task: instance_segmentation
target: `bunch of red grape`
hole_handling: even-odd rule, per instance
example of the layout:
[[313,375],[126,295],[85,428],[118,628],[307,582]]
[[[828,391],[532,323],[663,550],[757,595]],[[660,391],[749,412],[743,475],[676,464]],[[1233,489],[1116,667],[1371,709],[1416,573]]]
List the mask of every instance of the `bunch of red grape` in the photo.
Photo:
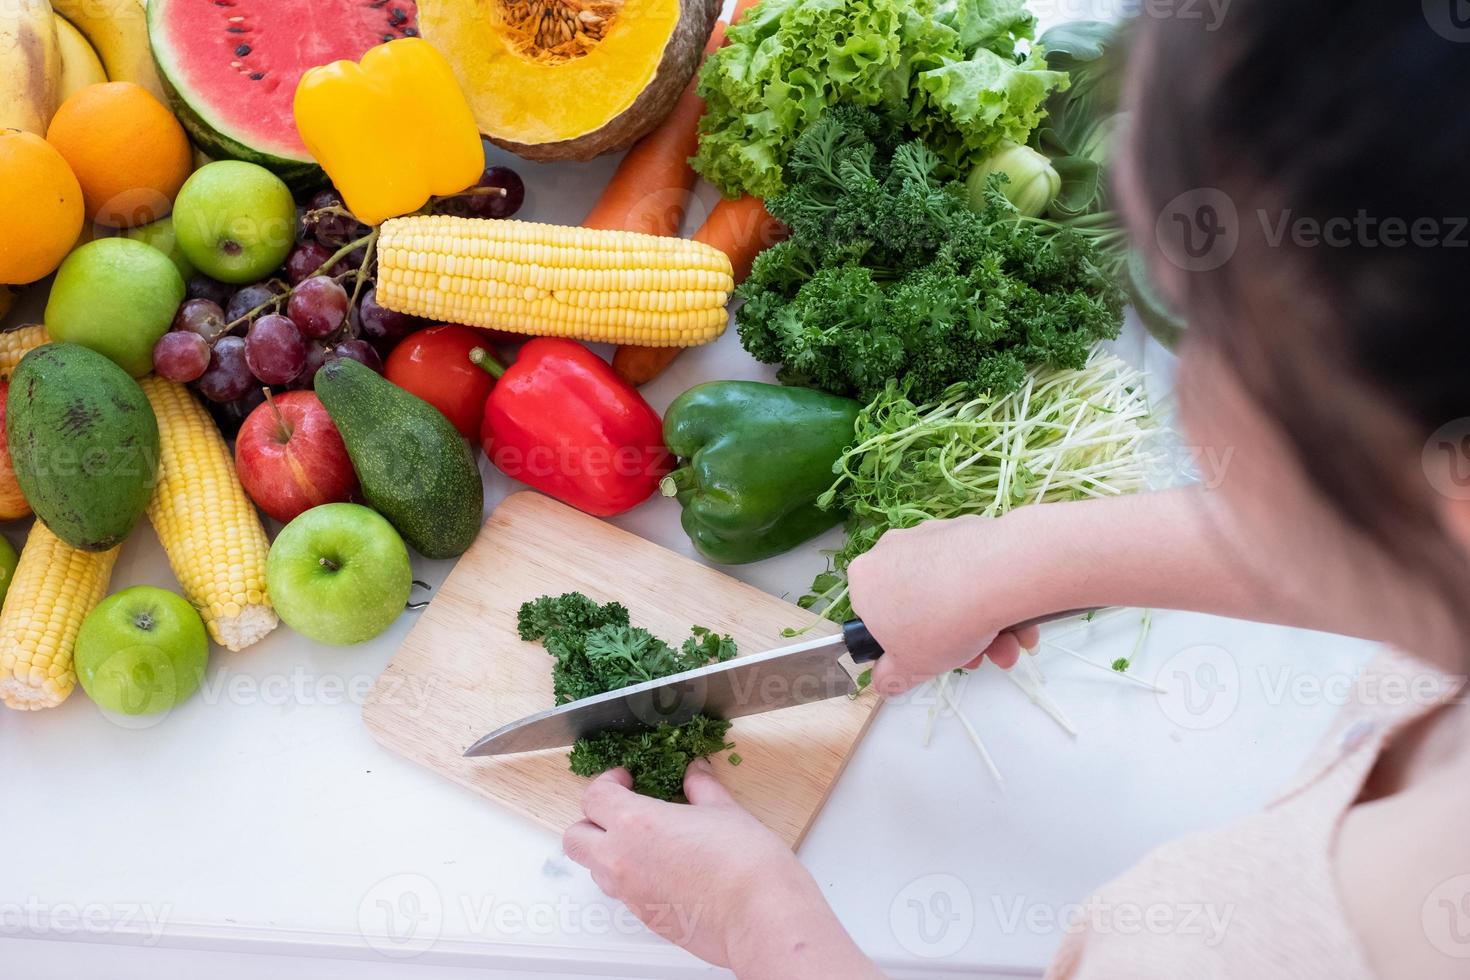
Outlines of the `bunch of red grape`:
[[[311,197],[299,226],[297,242],[277,276],[236,288],[199,274],[191,279],[170,331],[158,341],[153,351],[154,369],[163,378],[189,384],[209,402],[221,427],[231,434],[254,407],[264,400],[264,388],[311,388],[317,370],[332,357],[354,359],[381,373],[384,358],[400,340],[425,325],[419,319],[385,309],[376,302],[374,234],[350,215],[336,189],[326,189]],[[456,196],[435,200],[429,210],[469,217],[508,218],[524,203],[524,183],[512,169],[490,166],[475,186]]]

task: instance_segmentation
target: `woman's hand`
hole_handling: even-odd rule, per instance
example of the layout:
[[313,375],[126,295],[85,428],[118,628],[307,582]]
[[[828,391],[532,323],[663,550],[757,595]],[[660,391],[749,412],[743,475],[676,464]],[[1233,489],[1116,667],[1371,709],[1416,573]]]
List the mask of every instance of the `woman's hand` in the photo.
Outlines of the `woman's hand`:
[[627,770],[615,769],[593,780],[582,796],[585,819],[569,828],[564,835],[564,853],[589,871],[605,894],[620,901],[655,932],[709,962],[734,969],[743,980],[794,976],[860,978],[882,976],[844,932],[812,879],[787,846],[732,799],[717,780],[707,762],[698,759],[685,774],[685,792],[690,805],[668,803],[635,794]]
[[970,516],[887,531],[875,547],[852,562],[848,570],[851,605],[886,652],[873,668],[873,684],[883,695],[898,695],[933,677],[959,667],[976,667],[986,657],[1007,669],[1014,666],[1023,649],[1033,649],[1040,640],[1037,627],[1003,633],[1007,626],[1049,609],[1021,609],[1016,584],[1025,582],[1028,548],[1015,530],[1014,515],[999,520]]

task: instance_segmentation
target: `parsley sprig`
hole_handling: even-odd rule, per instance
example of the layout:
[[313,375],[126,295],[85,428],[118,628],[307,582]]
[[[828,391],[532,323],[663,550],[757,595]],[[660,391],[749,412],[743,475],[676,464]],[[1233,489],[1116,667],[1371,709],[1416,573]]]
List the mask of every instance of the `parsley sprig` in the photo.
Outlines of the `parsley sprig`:
[[918,139],[900,143],[901,133],[872,111],[838,105],[829,111],[799,139],[787,172],[787,191],[767,203],[772,214],[792,229],[791,238],[761,253],[739,294],[745,303],[736,313],[742,343],[757,360],[781,364],[780,379],[870,401],[896,380],[917,404],[938,397],[955,382],[998,395],[1020,388],[1028,368],[1045,365],[1081,369],[1097,340],[1116,336],[1122,324],[1123,294],[1110,270],[1114,264],[1085,236],[1063,228],[1024,221],[994,184],[980,213],[971,210],[963,184],[950,180],[940,159]]
[[[600,604],[577,592],[558,596],[544,596],[521,605],[518,615],[518,630],[523,641],[539,641],[555,661],[552,669],[554,694],[557,705],[729,659],[737,655],[734,639],[697,625],[677,649],[644,629],[630,625],[628,609],[619,603]],[[577,740],[570,754],[570,768],[579,775],[592,776],[619,766],[629,769],[637,792],[667,800],[681,795],[684,771],[692,761],[734,747],[725,741],[730,722],[700,715],[680,726],[666,724],[638,733],[604,732]]]

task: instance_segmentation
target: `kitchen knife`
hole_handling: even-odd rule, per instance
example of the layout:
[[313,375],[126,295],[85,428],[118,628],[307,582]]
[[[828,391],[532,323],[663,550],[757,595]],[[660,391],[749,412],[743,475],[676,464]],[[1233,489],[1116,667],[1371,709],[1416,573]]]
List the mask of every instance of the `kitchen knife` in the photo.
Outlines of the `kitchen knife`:
[[[884,651],[859,619],[845,623],[840,633],[818,637],[762,653],[745,656],[574,701],[503,726],[478,740],[463,753],[465,757],[492,756],[571,746],[580,737],[607,730],[630,731],[654,727],[661,723],[681,725],[700,713],[727,720],[856,693],[858,686],[840,659],[845,652],[858,664],[875,662]],[[1009,629],[1019,629],[1088,613],[1094,610],[1072,610],[1028,620]]]

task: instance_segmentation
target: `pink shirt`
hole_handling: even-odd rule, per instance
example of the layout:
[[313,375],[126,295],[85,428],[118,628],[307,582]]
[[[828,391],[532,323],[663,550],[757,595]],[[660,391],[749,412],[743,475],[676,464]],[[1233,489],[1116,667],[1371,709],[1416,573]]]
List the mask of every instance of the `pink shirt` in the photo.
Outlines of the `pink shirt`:
[[1076,929],[1068,935],[1046,975],[1049,980],[1215,980],[1374,980],[1374,974],[1340,900],[1333,863],[1335,836],[1345,812],[1353,805],[1386,744],[1399,730],[1445,703],[1457,692],[1461,681],[1401,655],[1384,652],[1364,670],[1328,735],[1285,791],[1260,812],[1233,825],[1165,844],[1087,901]]

